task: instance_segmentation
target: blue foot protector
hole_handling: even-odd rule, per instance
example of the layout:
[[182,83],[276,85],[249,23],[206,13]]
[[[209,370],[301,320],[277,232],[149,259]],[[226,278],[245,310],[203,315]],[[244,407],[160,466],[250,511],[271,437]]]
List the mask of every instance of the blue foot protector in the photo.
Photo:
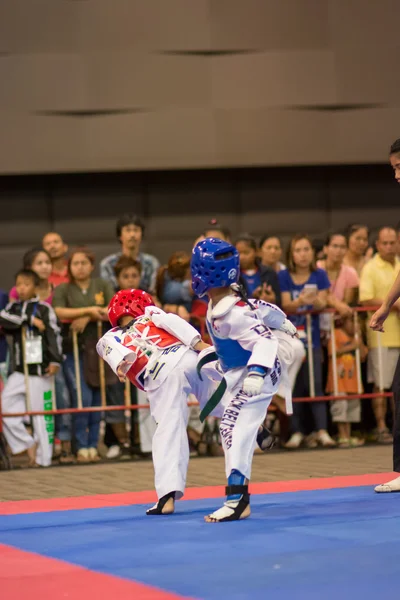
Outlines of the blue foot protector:
[[[248,486],[244,485],[245,480],[245,476],[237,470],[233,469],[230,474],[228,478],[228,486],[226,487],[227,501],[234,500],[239,500],[243,493],[247,492]],[[243,490],[239,489],[235,490],[236,486],[240,486]]]

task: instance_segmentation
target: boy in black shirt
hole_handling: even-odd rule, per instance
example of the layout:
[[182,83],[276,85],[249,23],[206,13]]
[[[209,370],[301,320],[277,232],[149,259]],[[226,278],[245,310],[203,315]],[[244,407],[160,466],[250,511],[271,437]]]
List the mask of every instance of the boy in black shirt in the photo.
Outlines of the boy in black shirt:
[[[58,370],[62,361],[61,348],[61,340],[56,316],[52,307],[45,302],[41,302],[35,292],[39,283],[37,274],[28,269],[23,269],[16,274],[16,287],[20,300],[9,304],[0,313],[0,325],[4,332],[13,336],[14,371],[7,380],[2,396],[2,408],[4,413],[24,412],[26,408],[27,384],[31,411],[53,410],[53,402],[54,376]],[[50,466],[54,439],[54,418],[50,416],[33,416],[34,437],[26,430],[22,417],[4,418],[4,434],[13,454],[18,454],[24,451],[28,453],[30,466]]]

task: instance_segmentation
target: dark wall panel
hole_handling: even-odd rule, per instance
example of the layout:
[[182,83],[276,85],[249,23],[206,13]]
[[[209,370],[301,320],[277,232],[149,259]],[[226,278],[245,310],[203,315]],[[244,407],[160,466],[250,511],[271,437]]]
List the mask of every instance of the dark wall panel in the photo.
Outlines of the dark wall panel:
[[295,233],[305,232],[315,237],[321,237],[330,229],[340,229],[352,222],[365,222],[374,233],[379,226],[400,221],[399,191],[390,166],[372,166],[320,167],[127,173],[0,178],[0,209],[2,217],[2,235],[0,239],[0,287],[10,287],[24,251],[40,242],[42,235],[49,230],[59,231],[70,246],[86,243],[95,251],[98,260],[119,248],[115,235],[116,215],[126,212],[136,212],[145,219],[146,233],[143,248],[154,254],[164,263],[174,250],[190,250],[194,239],[200,235],[211,218],[217,218],[221,224],[231,229],[233,236],[246,232],[259,236],[267,232],[280,235],[285,242]]

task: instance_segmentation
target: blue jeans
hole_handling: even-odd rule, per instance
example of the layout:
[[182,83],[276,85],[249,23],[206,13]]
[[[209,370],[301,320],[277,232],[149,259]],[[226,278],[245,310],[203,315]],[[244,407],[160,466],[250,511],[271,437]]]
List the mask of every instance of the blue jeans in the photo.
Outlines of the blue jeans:
[[[293,415],[291,421],[291,429],[292,433],[300,432],[304,434],[310,433],[310,427],[312,431],[326,430],[328,426],[327,402],[323,401],[316,401],[318,402],[304,403],[295,402],[293,405]],[[308,357],[302,365],[297,376],[293,393],[293,397],[305,397],[310,395]],[[322,378],[322,348],[313,348],[314,381],[315,383],[315,396],[324,396]],[[307,420],[308,410],[309,406],[314,423]]]
[[[78,413],[74,413],[74,424],[75,436],[78,450],[85,448],[97,448],[99,438],[101,415],[101,411],[96,412]],[[90,407],[101,406],[101,396],[100,389],[89,386],[85,380],[83,370],[83,362],[80,358],[80,371],[82,398],[82,407]],[[66,382],[71,396],[73,408],[77,408],[77,389],[73,354],[66,354],[66,359],[64,363],[64,370]]]
[[[61,410],[70,408],[71,404],[69,392],[66,384],[63,364],[55,376],[56,408]],[[55,415],[55,437],[62,441],[71,441],[71,414]]]
[[[124,398],[125,388],[125,384],[118,382],[111,385],[106,385],[106,402],[107,406],[123,406],[125,402],[125,396]],[[105,421],[110,424],[123,423],[125,422],[125,418],[124,411],[105,411]]]

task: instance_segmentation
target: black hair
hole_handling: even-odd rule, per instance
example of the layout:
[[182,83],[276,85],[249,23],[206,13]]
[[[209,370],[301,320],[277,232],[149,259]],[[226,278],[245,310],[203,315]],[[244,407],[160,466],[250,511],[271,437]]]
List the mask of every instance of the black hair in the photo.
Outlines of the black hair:
[[274,238],[278,240],[282,248],[282,242],[279,236],[272,234],[264,234],[261,238],[259,244],[260,249],[268,239]]
[[393,142],[393,143],[390,148],[390,155],[400,153],[400,138]]
[[33,281],[33,282],[36,288],[40,285],[40,278],[32,269],[24,268],[18,271],[15,276],[15,282],[19,276],[29,278]]
[[386,226],[382,226],[377,230],[376,235],[376,241],[379,239],[380,235],[380,234],[383,230],[388,229],[394,231],[396,234],[397,236],[397,231],[395,227],[390,225],[384,225]]
[[256,309],[250,301],[248,296],[247,291],[243,283],[239,282],[235,284],[231,284],[231,288],[238,297],[250,307],[251,311]]
[[[315,253],[316,254],[317,254],[322,251],[325,245],[325,240],[324,240],[320,238],[314,238],[312,239],[311,240],[311,245]],[[302,236],[301,238],[297,238],[296,242],[301,240],[299,239],[309,239],[308,236]]]
[[325,245],[328,246],[329,246],[331,242],[333,237],[337,236],[344,237],[346,240],[347,243],[347,238],[346,234],[342,231],[334,231],[329,233],[328,233],[325,241]]
[[116,233],[118,240],[120,237],[122,232],[122,228],[129,225],[134,225],[140,228],[142,232],[142,235],[144,235],[145,228],[144,224],[142,220],[138,215],[131,213],[127,213],[118,217],[116,224]]
[[24,255],[22,260],[23,268],[26,269],[30,270],[34,261],[36,258],[38,254],[43,253],[47,255],[51,263],[51,258],[48,252],[41,247],[38,246],[31,249],[27,251]]
[[226,241],[230,242],[232,235],[230,229],[226,227],[221,227],[221,231],[224,236]]
[[208,223],[206,228],[204,229],[203,234],[204,237],[210,237],[206,235],[208,231],[217,231],[221,233],[223,237],[226,241],[229,241],[231,237],[231,233],[229,229],[225,227],[223,227],[218,223],[217,219],[211,219]]
[[246,243],[252,249],[257,252],[258,248],[256,241],[254,237],[250,235],[245,233],[246,234],[241,234],[236,240],[235,245],[236,245],[240,242]]
[[363,224],[355,223],[357,224],[352,224],[348,225],[345,231],[345,235],[347,239],[348,242],[350,238],[350,237],[356,232],[361,229],[366,229],[367,231],[367,235],[369,235],[369,229],[367,225]]

